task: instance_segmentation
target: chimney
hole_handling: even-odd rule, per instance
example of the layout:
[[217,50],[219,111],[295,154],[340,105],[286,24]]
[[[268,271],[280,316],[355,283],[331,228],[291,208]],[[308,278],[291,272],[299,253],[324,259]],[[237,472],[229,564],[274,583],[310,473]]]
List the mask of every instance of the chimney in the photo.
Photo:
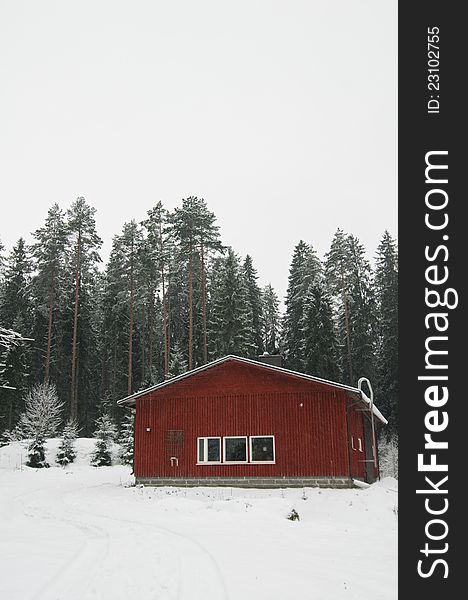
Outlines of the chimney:
[[257,357],[257,361],[274,366],[278,367],[282,367],[283,360],[281,355],[271,355],[267,352],[264,352],[263,355]]

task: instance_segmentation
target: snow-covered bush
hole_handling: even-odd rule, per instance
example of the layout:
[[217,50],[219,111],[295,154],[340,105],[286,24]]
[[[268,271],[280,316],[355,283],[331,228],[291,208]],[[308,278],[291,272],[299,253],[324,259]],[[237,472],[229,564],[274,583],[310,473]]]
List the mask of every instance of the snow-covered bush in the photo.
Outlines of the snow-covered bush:
[[112,462],[112,445],[117,435],[117,428],[110,415],[104,414],[96,420],[96,429],[94,435],[96,439],[96,447],[91,460],[92,466],[110,466]]
[[125,416],[122,423],[118,440],[120,447],[119,456],[122,464],[133,465],[134,451],[134,424],[135,410],[129,410]]
[[388,439],[384,437],[379,440],[379,457],[381,477],[393,477],[398,480],[398,441],[395,436]]
[[18,425],[12,433],[16,438],[28,440],[28,460],[26,465],[37,468],[50,466],[45,461],[44,445],[46,438],[54,436],[61,422],[61,412],[64,404],[59,401],[55,386],[47,384],[38,384],[31,388],[25,397],[25,411],[20,417]]
[[62,466],[66,466],[74,461],[76,457],[75,442],[78,435],[78,427],[76,421],[72,419],[69,419],[64,428],[61,441],[59,445],[56,458],[56,462]]
[[15,430],[22,439],[33,438],[46,438],[55,436],[62,420],[61,413],[64,405],[59,401],[55,386],[48,384],[38,384],[31,388],[25,397],[25,411],[20,417],[19,422]]

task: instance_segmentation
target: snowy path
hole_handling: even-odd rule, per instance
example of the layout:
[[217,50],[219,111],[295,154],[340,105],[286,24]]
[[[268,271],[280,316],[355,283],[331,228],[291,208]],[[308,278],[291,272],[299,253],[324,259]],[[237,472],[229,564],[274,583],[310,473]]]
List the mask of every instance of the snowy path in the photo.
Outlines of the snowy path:
[[[0,469],[0,598],[7,600],[248,600],[282,600],[286,598],[312,600],[394,600],[397,596],[396,553],[397,549],[396,482],[389,480],[365,490],[298,490],[276,491],[216,489],[144,489],[124,486],[130,480],[128,468],[120,467],[95,469],[80,464],[67,471],[57,468],[36,471]],[[301,522],[290,522],[284,517],[293,506],[300,513]]]
[[[0,555],[2,559],[2,569],[8,565],[9,547],[17,531],[26,532],[32,528],[34,532],[24,551],[41,565],[37,585],[31,585],[31,580],[17,581],[17,592],[7,588],[4,596],[1,592],[5,576],[14,575],[14,564],[2,574],[0,585],[0,597],[13,599],[56,600],[61,599],[72,600],[102,598],[127,598],[133,595],[140,598],[224,600],[228,598],[220,572],[215,560],[196,540],[150,522],[106,514],[106,500],[113,492],[125,489],[111,484],[84,486],[74,477],[69,485],[38,488],[2,499],[3,516],[8,516],[7,525],[0,532]],[[60,539],[60,545],[51,551],[48,542],[49,532],[54,532],[54,544]],[[90,497],[101,511],[83,509]],[[38,558],[44,545],[48,562]],[[26,571],[32,575],[36,570],[32,564]],[[62,555],[60,561],[55,553]],[[50,561],[51,552],[55,559]],[[119,583],[115,586],[116,577]]]

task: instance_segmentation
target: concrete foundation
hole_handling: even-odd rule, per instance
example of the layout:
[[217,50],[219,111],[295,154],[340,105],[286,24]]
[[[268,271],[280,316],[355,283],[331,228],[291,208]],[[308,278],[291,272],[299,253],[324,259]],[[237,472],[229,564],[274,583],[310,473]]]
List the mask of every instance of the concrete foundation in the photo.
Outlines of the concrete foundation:
[[309,487],[332,488],[350,488],[355,487],[353,480],[347,477],[256,477],[234,478],[227,477],[219,478],[214,477],[204,478],[170,478],[148,477],[136,477],[136,485],[160,487],[229,487],[252,488],[294,488]]

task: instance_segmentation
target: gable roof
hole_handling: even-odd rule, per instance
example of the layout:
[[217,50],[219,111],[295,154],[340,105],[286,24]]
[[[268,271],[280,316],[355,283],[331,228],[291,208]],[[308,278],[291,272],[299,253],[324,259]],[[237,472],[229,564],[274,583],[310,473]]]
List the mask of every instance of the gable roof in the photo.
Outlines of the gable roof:
[[[228,355],[223,357],[152,386],[134,393],[124,398],[117,401],[117,405],[123,405],[134,406],[136,403],[136,399],[152,392],[172,385],[184,379],[189,378],[197,374],[210,369],[226,362],[232,361],[247,364],[302,379],[342,389],[356,395],[363,400],[366,404],[370,405],[370,400],[363,391],[358,388],[302,373],[279,367],[274,365],[232,355]],[[373,409],[373,414],[384,424],[389,423],[374,404]]]

